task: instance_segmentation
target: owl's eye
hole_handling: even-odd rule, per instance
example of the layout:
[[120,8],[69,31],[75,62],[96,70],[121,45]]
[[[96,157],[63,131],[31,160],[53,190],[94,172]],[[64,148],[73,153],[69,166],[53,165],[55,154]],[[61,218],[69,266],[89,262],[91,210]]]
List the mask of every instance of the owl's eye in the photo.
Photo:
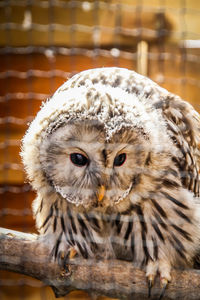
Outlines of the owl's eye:
[[126,154],[124,153],[123,153],[119,154],[119,155],[115,157],[114,162],[114,166],[122,166],[126,159]]
[[72,153],[71,155],[70,153],[70,158],[73,164],[80,167],[87,165],[89,162],[88,158],[80,153]]

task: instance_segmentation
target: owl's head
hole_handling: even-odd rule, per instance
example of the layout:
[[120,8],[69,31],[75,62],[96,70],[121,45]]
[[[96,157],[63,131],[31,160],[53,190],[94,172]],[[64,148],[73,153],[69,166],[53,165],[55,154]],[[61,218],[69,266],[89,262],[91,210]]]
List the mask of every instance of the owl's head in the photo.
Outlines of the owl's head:
[[165,124],[160,112],[154,109],[148,98],[151,93],[152,99],[159,86],[132,71],[116,68],[105,68],[89,70],[76,75],[59,88],[50,100],[44,105],[31,125],[23,141],[22,157],[28,174],[34,188],[41,194],[56,194],[64,200],[77,206],[90,207],[119,207],[129,199],[134,200],[141,191],[140,186],[143,186],[143,193],[145,193],[143,181],[144,177],[148,186],[149,169],[156,172],[163,171],[167,165],[163,165],[163,157],[171,146],[169,137],[165,133]]

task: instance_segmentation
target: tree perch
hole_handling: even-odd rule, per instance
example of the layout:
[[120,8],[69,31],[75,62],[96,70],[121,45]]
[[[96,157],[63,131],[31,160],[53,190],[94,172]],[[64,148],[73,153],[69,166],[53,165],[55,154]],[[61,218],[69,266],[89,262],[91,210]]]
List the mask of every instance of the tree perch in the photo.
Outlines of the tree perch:
[[[118,298],[147,299],[147,284],[144,271],[137,269],[129,262],[115,260],[101,261],[87,260],[80,258],[71,259],[68,265],[68,270],[61,269],[56,263],[49,260],[50,250],[48,246],[40,241],[36,235],[23,233],[0,228],[0,269],[12,271],[27,275],[42,281],[47,285],[51,286],[56,296],[61,297],[73,290],[83,290],[95,294]],[[172,270],[172,281],[167,289],[165,299],[200,299],[200,270]],[[161,292],[158,277],[152,290],[152,299],[158,297]]]

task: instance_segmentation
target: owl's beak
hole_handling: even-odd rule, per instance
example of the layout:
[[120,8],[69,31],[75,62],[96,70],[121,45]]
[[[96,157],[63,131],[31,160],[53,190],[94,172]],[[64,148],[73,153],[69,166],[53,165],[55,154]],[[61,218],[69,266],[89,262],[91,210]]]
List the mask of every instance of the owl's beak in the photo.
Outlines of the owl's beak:
[[100,203],[103,199],[105,194],[105,186],[103,185],[101,185],[98,191],[98,200]]

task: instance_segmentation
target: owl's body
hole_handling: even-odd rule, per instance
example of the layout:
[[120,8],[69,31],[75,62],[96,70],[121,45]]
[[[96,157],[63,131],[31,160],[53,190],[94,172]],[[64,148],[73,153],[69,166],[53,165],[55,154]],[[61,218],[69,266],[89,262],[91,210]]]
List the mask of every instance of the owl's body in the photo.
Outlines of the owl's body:
[[198,114],[190,105],[146,78],[126,69],[114,68],[103,68],[85,71],[74,76],[60,87],[49,101],[45,103],[30,127],[23,141],[22,156],[28,175],[37,194],[33,209],[39,231],[52,246],[52,253],[56,257],[72,248],[85,258],[96,257],[116,258],[132,261],[135,265],[146,269],[147,276],[152,279],[158,271],[163,279],[170,280],[171,267],[191,265],[200,247],[199,156],[200,123]]

